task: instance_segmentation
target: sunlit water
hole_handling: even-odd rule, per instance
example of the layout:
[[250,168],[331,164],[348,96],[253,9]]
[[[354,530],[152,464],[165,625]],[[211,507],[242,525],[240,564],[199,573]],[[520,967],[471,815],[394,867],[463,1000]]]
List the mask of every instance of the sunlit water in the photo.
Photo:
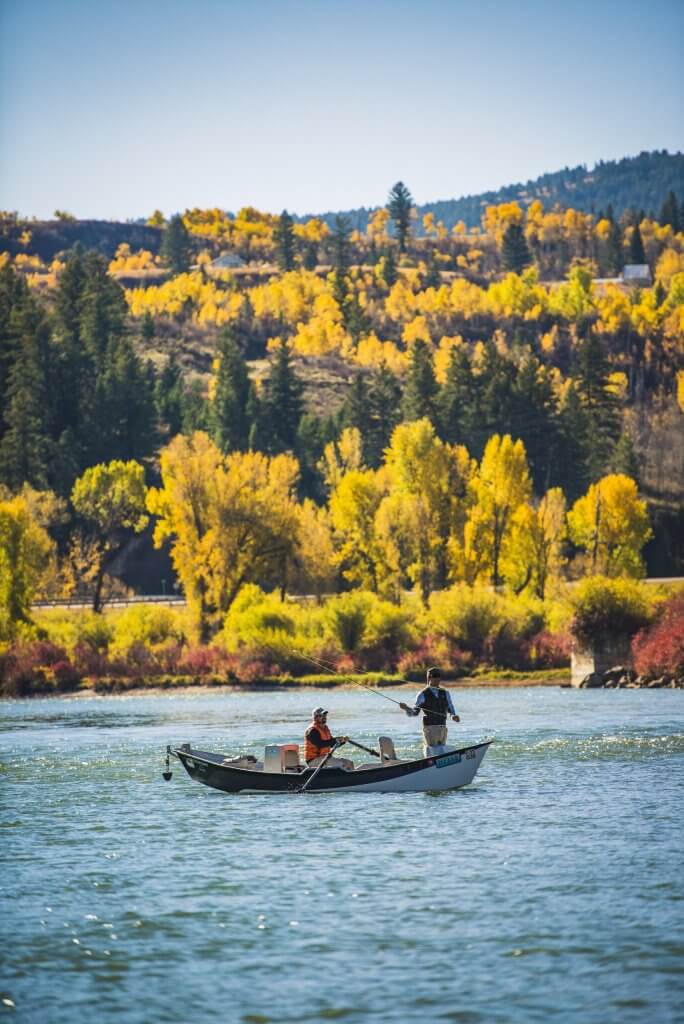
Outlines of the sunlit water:
[[521,1022],[664,1022],[684,1019],[684,852],[681,821],[684,768],[684,694],[677,692],[536,690],[469,690],[455,694],[464,723],[449,735],[466,743],[496,730],[497,737],[472,787],[448,794],[225,795],[190,781],[177,761],[170,784],[160,778],[165,743],[189,741],[206,749],[256,752],[268,742],[299,740],[312,705],[330,706],[330,726],[368,744],[381,732],[393,735],[400,756],[419,753],[418,723],[375,695],[341,690],[247,694],[238,692],[0,703],[0,806],[2,875],[0,1016],[30,1022],[267,1022]]

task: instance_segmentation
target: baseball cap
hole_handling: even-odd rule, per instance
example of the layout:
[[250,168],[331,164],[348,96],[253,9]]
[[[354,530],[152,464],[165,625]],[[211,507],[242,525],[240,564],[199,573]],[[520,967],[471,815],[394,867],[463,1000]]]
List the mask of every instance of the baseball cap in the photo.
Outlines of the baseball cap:
[[322,707],[317,707],[313,709],[312,714],[313,718],[324,715],[328,713],[328,711]]

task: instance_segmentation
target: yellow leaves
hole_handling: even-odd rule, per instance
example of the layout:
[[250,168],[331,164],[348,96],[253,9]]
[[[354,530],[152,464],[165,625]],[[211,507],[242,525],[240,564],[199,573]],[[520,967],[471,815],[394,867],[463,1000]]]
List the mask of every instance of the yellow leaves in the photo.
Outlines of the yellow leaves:
[[627,397],[628,383],[627,375],[623,372],[614,372],[609,374],[606,387],[613,394],[620,399],[623,400]]
[[155,210],[145,223],[149,226],[163,228],[165,225],[165,219],[163,213],[159,210]]
[[438,383],[442,385],[445,383],[448,369],[452,356],[453,350],[463,344],[463,338],[459,335],[454,336],[443,336],[440,340],[438,347],[435,352],[433,362],[435,377]]
[[684,414],[684,370],[679,370],[677,373],[677,401],[680,409]]
[[133,459],[128,461],[114,460],[106,464],[100,464],[90,467],[75,482],[71,495],[71,502],[79,516],[94,523],[106,543],[115,532],[121,529],[130,529],[139,533],[147,524],[148,519],[144,512],[146,501],[146,492],[143,467]]
[[275,572],[293,552],[298,532],[298,513],[295,496],[299,465],[291,455],[280,455],[270,459],[259,452],[232,453],[224,457],[205,433],[197,432],[190,438],[177,436],[161,454],[162,487],[148,492],[148,509],[159,517],[155,527],[155,543],[159,546],[165,538],[172,538],[172,558],[195,618],[198,630],[205,638],[211,622],[216,623],[229,607],[243,584],[263,575]]
[[326,316],[314,316],[306,323],[299,323],[295,334],[291,340],[292,350],[301,355],[319,357],[334,353],[338,353],[344,356],[351,355],[353,348],[352,340],[345,330],[341,323]]
[[657,262],[655,273],[655,278],[664,288],[668,288],[676,274],[684,273],[684,252],[678,252],[671,248],[664,249]]
[[130,247],[126,242],[119,245],[114,259],[110,261],[108,269],[110,274],[120,274],[131,272],[154,269],[156,268],[157,264],[151,252],[142,249],[135,253],[131,253]]
[[408,365],[408,353],[399,349],[392,341],[383,342],[372,332],[359,340],[354,358],[358,365],[378,370],[382,365],[386,365],[395,375],[402,375],[406,372]]
[[385,309],[388,316],[393,320],[404,324],[416,314],[416,297],[413,290],[407,283],[404,278],[399,278],[391,288],[385,303]]
[[402,334],[402,338],[405,343],[410,346],[414,341],[421,340],[430,344],[430,333],[428,328],[426,319],[424,315],[418,315],[410,322],[405,325]]
[[375,211],[369,219],[367,231],[369,237],[376,242],[381,242],[387,240],[387,227],[390,217],[389,211],[383,207]]
[[612,474],[591,485],[587,493],[575,503],[568,516],[569,533],[574,544],[586,551],[592,573],[602,572],[609,576],[622,574],[641,576],[644,570],[641,555],[642,548],[652,535],[645,501],[639,499],[636,482],[623,474]]
[[606,218],[603,218],[597,222],[594,230],[596,237],[599,241],[604,243],[608,240],[611,230],[611,221]]
[[295,236],[309,243],[319,243],[329,236],[330,232],[327,224],[319,218],[313,218],[302,224],[295,224],[293,228]]
[[496,243],[500,243],[507,228],[512,224],[521,224],[523,219],[523,213],[518,203],[514,201],[513,202],[487,206],[482,219],[482,224],[485,231],[494,236]]
[[345,428],[336,442],[329,443],[325,446],[323,456],[318,465],[318,469],[322,472],[327,490],[331,492],[337,488],[343,476],[349,472],[363,469],[362,440],[360,432],[357,428]]
[[487,304],[495,316],[520,316],[527,320],[537,320],[548,307],[548,293],[538,282],[538,277],[535,269],[531,269],[520,275],[513,273],[507,274],[503,281],[491,284],[487,292]]

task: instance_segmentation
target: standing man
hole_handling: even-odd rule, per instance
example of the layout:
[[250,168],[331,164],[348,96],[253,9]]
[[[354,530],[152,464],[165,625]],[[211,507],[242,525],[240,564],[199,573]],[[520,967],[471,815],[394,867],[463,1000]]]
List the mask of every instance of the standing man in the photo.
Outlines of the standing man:
[[[305,733],[305,744],[304,759],[309,767],[317,767],[330,751],[334,743],[347,743],[348,736],[333,737],[327,725],[327,710],[317,706],[312,713],[312,721]],[[326,763],[326,767],[339,767],[351,770],[355,767],[352,761],[344,758],[330,757]]]
[[441,673],[439,669],[434,667],[427,670],[427,685],[418,695],[412,708],[403,702],[399,704],[409,717],[418,715],[423,710],[423,733],[424,753],[426,757],[433,753],[431,748],[445,745],[447,740],[447,720],[450,715],[453,722],[459,722],[460,718],[455,712],[450,693],[441,686]]

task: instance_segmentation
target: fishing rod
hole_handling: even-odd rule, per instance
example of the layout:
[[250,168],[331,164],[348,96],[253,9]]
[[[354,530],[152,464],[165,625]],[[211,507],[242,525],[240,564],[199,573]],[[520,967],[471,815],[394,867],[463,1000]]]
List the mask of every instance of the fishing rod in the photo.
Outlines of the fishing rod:
[[[334,667],[327,663],[319,660],[314,659],[294,649],[289,649],[291,653],[320,668],[332,675],[338,674]],[[381,691],[359,682],[354,684],[401,707],[403,703],[385,694]],[[448,713],[430,709],[429,714],[446,719],[450,718]],[[401,678],[400,682],[410,685],[410,681]]]

